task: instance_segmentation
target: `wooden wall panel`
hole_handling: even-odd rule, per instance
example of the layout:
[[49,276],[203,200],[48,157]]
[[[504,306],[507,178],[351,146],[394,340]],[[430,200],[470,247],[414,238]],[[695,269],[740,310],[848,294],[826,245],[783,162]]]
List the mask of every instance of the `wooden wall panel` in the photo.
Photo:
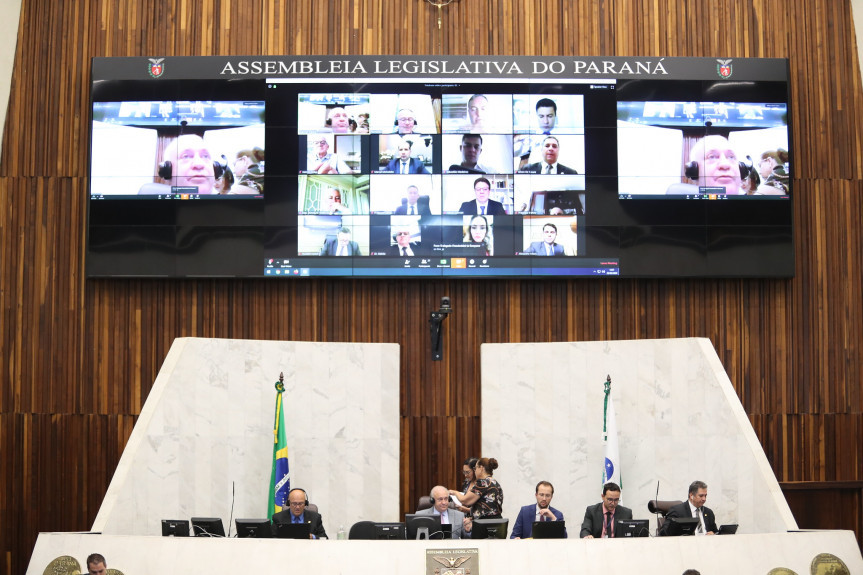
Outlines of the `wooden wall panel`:
[[[435,481],[458,484],[461,460],[480,454],[480,344],[487,342],[537,342],[696,336],[711,338],[781,482],[814,486],[827,502],[851,482],[863,480],[863,350],[863,228],[863,94],[848,0],[695,0],[457,0],[440,11],[421,0],[83,0],[76,2],[24,0],[0,171],[0,574],[23,572],[38,530],[86,530],[93,520],[124,445],[174,337],[191,336],[323,341],[398,342],[401,346],[401,507],[407,512]],[[323,280],[284,282],[268,280],[84,280],[90,58],[96,56],[158,56],[215,54],[455,54],[484,55],[789,57],[792,82],[793,160],[796,277],[785,280],[581,280],[511,281]],[[455,311],[444,323],[444,361],[430,361],[428,317],[443,295],[451,296]],[[807,501],[806,489],[795,487],[794,504]]]

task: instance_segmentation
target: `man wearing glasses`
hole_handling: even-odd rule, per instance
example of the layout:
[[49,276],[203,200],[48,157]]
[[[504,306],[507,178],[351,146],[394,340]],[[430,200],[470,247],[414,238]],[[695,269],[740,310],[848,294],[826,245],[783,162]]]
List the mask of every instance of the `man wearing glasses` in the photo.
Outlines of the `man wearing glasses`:
[[273,515],[273,524],[282,523],[310,523],[310,539],[318,539],[328,537],[322,523],[321,515],[317,512],[306,509],[308,502],[306,492],[300,488],[294,488],[289,492],[288,497],[289,509],[281,511]]
[[475,200],[467,201],[461,204],[459,211],[464,214],[469,215],[506,215],[505,209],[502,203],[489,199],[491,188],[491,184],[489,180],[483,176],[474,181]]
[[396,243],[388,248],[387,255],[391,255],[403,257],[410,257],[415,256],[420,248],[420,244],[415,242],[411,242],[412,234],[409,226],[405,225],[398,225],[393,227],[393,237]]
[[352,170],[337,154],[329,152],[329,143],[325,137],[318,135],[312,136],[311,146],[312,146],[311,155],[308,161],[308,171],[314,172],[320,174],[351,174]]
[[617,521],[632,520],[632,510],[619,504],[621,493],[620,487],[616,483],[610,482],[603,485],[602,502],[587,507],[582,525],[580,534],[581,538],[615,538],[615,526]]

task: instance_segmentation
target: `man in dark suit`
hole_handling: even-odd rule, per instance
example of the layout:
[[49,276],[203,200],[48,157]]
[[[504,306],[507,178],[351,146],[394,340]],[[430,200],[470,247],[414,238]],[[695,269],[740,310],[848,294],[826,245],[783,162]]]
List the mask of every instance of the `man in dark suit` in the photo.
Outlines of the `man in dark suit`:
[[435,486],[431,491],[431,496],[433,503],[433,507],[418,511],[415,515],[441,516],[441,523],[452,524],[452,539],[460,539],[471,537],[472,522],[471,518],[466,518],[463,512],[453,508],[449,508],[450,496],[447,488],[443,486]]
[[668,536],[672,518],[699,518],[699,524],[696,528],[695,535],[714,535],[718,530],[713,511],[705,506],[707,495],[707,484],[697,480],[690,484],[688,494],[688,501],[684,502],[669,509],[666,515],[665,520],[659,532],[659,536]]
[[431,173],[425,167],[422,161],[416,158],[410,158],[411,148],[411,142],[403,139],[398,143],[398,156],[389,162],[386,169],[391,172],[398,174],[427,174]]
[[288,500],[289,508],[274,514],[272,520],[274,525],[281,523],[310,523],[310,539],[316,539],[328,537],[322,524],[322,519],[320,513],[306,509],[308,502],[307,494],[302,488],[293,488],[288,495]]
[[632,509],[619,505],[621,490],[617,483],[609,482],[603,486],[602,502],[587,507],[582,525],[580,534],[581,538],[606,538],[615,536],[616,521],[632,520]]
[[559,141],[555,136],[548,136],[542,141],[541,148],[541,154],[544,161],[526,165],[517,171],[524,173],[547,174],[559,174],[578,175],[577,171],[562,164],[558,163],[559,150],[560,146]]
[[469,215],[507,215],[502,203],[489,199],[491,187],[490,181],[484,177],[480,177],[474,181],[475,200],[467,201],[461,204],[459,211],[464,214]]
[[557,229],[554,223],[546,223],[543,227],[543,241],[532,242],[528,248],[522,253],[543,256],[564,256],[564,247],[556,242]]
[[432,215],[428,204],[428,199],[427,195],[422,203],[420,200],[420,193],[417,187],[412,185],[407,188],[407,199],[406,203],[397,207],[394,213],[397,215]]
[[553,485],[547,481],[541,481],[537,484],[535,493],[536,503],[523,506],[519,512],[510,537],[512,539],[530,538],[532,534],[533,523],[536,521],[565,521],[562,512],[550,506],[554,491]]
[[328,237],[325,241],[320,254],[322,256],[347,256],[362,255],[357,242],[351,240],[351,229],[342,226],[339,230],[336,238]]
[[386,253],[389,255],[405,257],[411,257],[416,255],[420,252],[421,247],[419,242],[412,242],[412,236],[411,227],[407,225],[397,225],[392,228],[393,236],[397,244],[388,247]]

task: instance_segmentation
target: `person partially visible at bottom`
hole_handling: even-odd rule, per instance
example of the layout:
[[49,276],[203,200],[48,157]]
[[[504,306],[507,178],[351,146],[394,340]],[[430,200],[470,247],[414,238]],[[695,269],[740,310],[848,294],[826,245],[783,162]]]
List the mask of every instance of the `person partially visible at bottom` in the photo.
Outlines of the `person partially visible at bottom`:
[[336,238],[327,238],[321,251],[320,256],[349,256],[362,255],[357,242],[351,239],[352,236],[350,228],[343,227],[339,229]]
[[688,492],[688,501],[670,508],[665,517],[665,521],[659,533],[660,536],[668,535],[669,529],[673,518],[695,518],[699,520],[694,535],[714,535],[718,530],[713,511],[704,505],[707,498],[707,484],[697,480],[690,484]]
[[478,249],[478,255],[488,256],[493,255],[493,249],[491,232],[487,217],[480,215],[476,215],[471,218],[466,230],[463,241]]
[[781,148],[780,149],[763,152],[759,164],[759,170],[760,174],[763,179],[763,184],[759,186],[756,193],[760,195],[784,195],[788,194],[789,189],[788,185],[789,181],[789,176],[785,169],[785,166],[789,159],[788,152]]
[[556,225],[552,223],[545,223],[542,228],[543,234],[543,241],[532,242],[528,248],[522,253],[543,256],[564,256],[564,247],[560,244],[556,243],[557,229]]
[[294,524],[306,523],[310,523],[310,539],[328,538],[323,526],[321,515],[314,511],[307,509],[308,499],[306,492],[300,488],[293,488],[288,494],[288,499],[289,509],[283,510],[273,515],[273,524],[279,524],[296,523]]
[[[547,481],[540,481],[536,486],[535,494],[536,504],[531,504],[521,507],[510,537],[512,539],[532,538],[533,523],[540,521],[564,521],[564,517],[562,512],[550,506],[554,491],[553,485]],[[564,531],[566,537],[566,531]]]
[[632,520],[632,510],[619,504],[622,489],[616,483],[608,482],[603,487],[601,502],[587,507],[585,513],[580,534],[580,538],[615,538],[615,525],[618,520]]
[[477,479],[476,484],[468,494],[463,494],[456,490],[449,490],[450,494],[455,496],[463,505],[471,507],[472,519],[501,518],[503,499],[503,491],[502,487],[493,476],[493,471],[500,466],[495,458],[481,458],[476,462],[475,471]]
[[506,215],[505,209],[502,203],[490,199],[491,187],[490,181],[484,177],[479,177],[474,182],[475,200],[470,200],[462,203],[459,209],[460,212],[467,215]]
[[101,554],[93,553],[88,556],[86,560],[87,571],[88,575],[106,575],[107,571],[106,559]]
[[688,570],[684,571],[682,575],[701,575],[700,572],[694,569],[686,569]]
[[449,508],[450,498],[446,487],[438,485],[432,488],[430,495],[433,502],[433,507],[419,511],[416,515],[441,516],[441,524],[448,524],[452,525],[452,539],[458,539],[469,538],[472,528],[472,519],[459,510]]
[[233,165],[233,170],[235,178],[235,183],[231,186],[230,194],[251,195],[261,194],[263,192],[264,180],[264,174],[261,166],[264,161],[264,150],[260,148],[256,147],[251,149],[240,150],[236,155],[236,159]]

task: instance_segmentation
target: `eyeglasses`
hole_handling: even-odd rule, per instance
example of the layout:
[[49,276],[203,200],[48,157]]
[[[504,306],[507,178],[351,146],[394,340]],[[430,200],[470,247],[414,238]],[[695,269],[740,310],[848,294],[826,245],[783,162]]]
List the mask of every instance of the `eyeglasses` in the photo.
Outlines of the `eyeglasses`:
[[410,234],[410,232],[405,231],[404,231],[397,232],[396,236],[409,236]]
[[465,475],[465,476],[473,474],[473,470],[472,469],[470,470],[463,470],[463,475]]
[[305,505],[305,502],[303,501],[299,502],[289,502],[289,506],[294,507],[301,507]]

